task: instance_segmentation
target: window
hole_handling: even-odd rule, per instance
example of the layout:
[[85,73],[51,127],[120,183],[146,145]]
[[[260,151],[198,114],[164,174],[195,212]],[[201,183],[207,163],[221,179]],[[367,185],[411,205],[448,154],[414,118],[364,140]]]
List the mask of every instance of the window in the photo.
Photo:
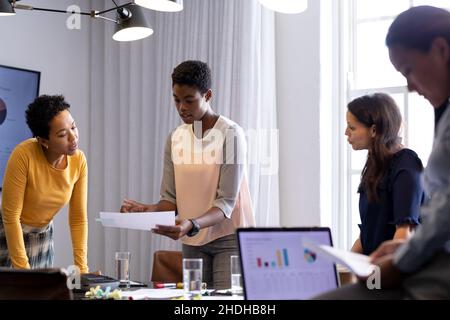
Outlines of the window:
[[346,103],[359,96],[376,92],[384,92],[390,94],[396,101],[403,115],[403,125],[401,134],[403,139],[403,144],[417,152],[425,166],[432,146],[434,126],[434,112],[428,101],[414,93],[408,93],[405,79],[394,68],[390,62],[387,48],[385,44],[385,39],[389,26],[397,15],[412,6],[421,5],[432,5],[450,9],[450,0],[394,0],[342,0],[338,9],[341,31],[346,34],[340,36],[338,47],[341,58],[340,79],[347,80],[346,85],[340,86],[341,93],[345,98],[341,99],[339,125],[335,125],[339,132],[334,132],[342,138],[339,144],[339,168],[340,172],[337,176],[340,181],[334,184],[339,185],[340,203],[336,204],[341,210],[335,214],[339,215],[332,227],[339,230],[334,233],[338,244],[349,250],[359,235],[358,223],[360,223],[358,203],[360,198],[357,190],[360,181],[360,177],[367,155],[367,151],[353,151],[344,138]]

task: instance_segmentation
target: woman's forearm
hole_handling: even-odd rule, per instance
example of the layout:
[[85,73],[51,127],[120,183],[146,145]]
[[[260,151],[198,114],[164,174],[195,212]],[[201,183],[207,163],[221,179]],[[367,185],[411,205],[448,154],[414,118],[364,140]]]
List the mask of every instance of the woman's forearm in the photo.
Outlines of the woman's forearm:
[[147,206],[147,210],[150,212],[165,211],[176,211],[177,208],[176,205],[168,201],[164,200],[162,200],[155,204],[151,204]]
[[224,214],[220,209],[216,207],[211,207],[206,213],[199,217],[195,219],[199,224],[201,228],[204,228],[215,225],[221,222],[226,219],[225,215]]
[[358,238],[353,245],[351,249],[352,252],[358,253],[362,254],[363,253],[363,249],[362,244],[360,238]]

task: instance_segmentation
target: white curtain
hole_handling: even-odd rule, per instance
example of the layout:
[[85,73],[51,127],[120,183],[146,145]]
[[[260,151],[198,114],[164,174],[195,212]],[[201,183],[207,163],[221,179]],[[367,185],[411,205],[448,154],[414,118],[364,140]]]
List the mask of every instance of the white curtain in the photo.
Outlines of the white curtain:
[[[124,197],[148,203],[158,202],[162,171],[163,149],[168,133],[180,123],[172,98],[170,74],[177,64],[188,59],[202,60],[208,63],[212,70],[214,97],[212,101],[213,109],[240,124],[245,130],[252,129],[260,139],[249,140],[249,148],[253,158],[249,168],[249,182],[257,224],[261,226],[279,225],[278,182],[277,166],[278,160],[277,148],[268,151],[270,132],[276,143],[276,130],[274,32],[274,14],[263,10],[256,0],[186,0],[184,10],[179,13],[163,13],[145,10],[148,21],[155,31],[151,37],[137,42],[120,44],[112,40],[113,24],[102,21],[94,21],[92,25],[90,138],[88,155],[89,167],[89,208],[90,222],[89,259],[91,270],[100,269],[110,275],[114,275],[114,252],[122,250],[131,252],[131,277],[136,280],[149,281],[154,250],[181,250],[180,242],[146,232],[105,229],[94,221],[100,211],[117,211]],[[92,0],[92,6],[98,8],[110,8],[109,2]],[[271,170],[266,170],[269,155],[273,159]]]

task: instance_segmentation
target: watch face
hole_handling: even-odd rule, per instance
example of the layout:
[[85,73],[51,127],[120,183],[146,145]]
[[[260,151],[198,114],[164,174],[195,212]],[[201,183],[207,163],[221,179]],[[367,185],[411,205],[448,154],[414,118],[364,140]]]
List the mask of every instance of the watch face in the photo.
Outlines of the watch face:
[[191,237],[196,235],[197,233],[198,235],[198,229],[193,230],[195,229],[191,230],[190,235]]
[[190,219],[191,223],[192,221],[193,226],[189,232],[186,234],[190,237],[194,236],[198,233],[200,228],[198,227],[200,227],[198,223],[193,219]]

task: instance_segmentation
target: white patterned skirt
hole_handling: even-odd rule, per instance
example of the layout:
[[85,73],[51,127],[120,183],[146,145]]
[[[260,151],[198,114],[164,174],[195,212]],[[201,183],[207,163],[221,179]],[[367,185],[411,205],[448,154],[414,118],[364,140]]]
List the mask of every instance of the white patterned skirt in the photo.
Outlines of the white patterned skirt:
[[[21,223],[26,253],[29,261],[30,266],[32,269],[43,268],[49,268],[53,267],[54,257],[53,225],[53,221],[52,220],[47,226],[41,228],[33,227]],[[0,267],[12,267],[12,265],[8,251],[7,243],[1,213],[0,211]]]

